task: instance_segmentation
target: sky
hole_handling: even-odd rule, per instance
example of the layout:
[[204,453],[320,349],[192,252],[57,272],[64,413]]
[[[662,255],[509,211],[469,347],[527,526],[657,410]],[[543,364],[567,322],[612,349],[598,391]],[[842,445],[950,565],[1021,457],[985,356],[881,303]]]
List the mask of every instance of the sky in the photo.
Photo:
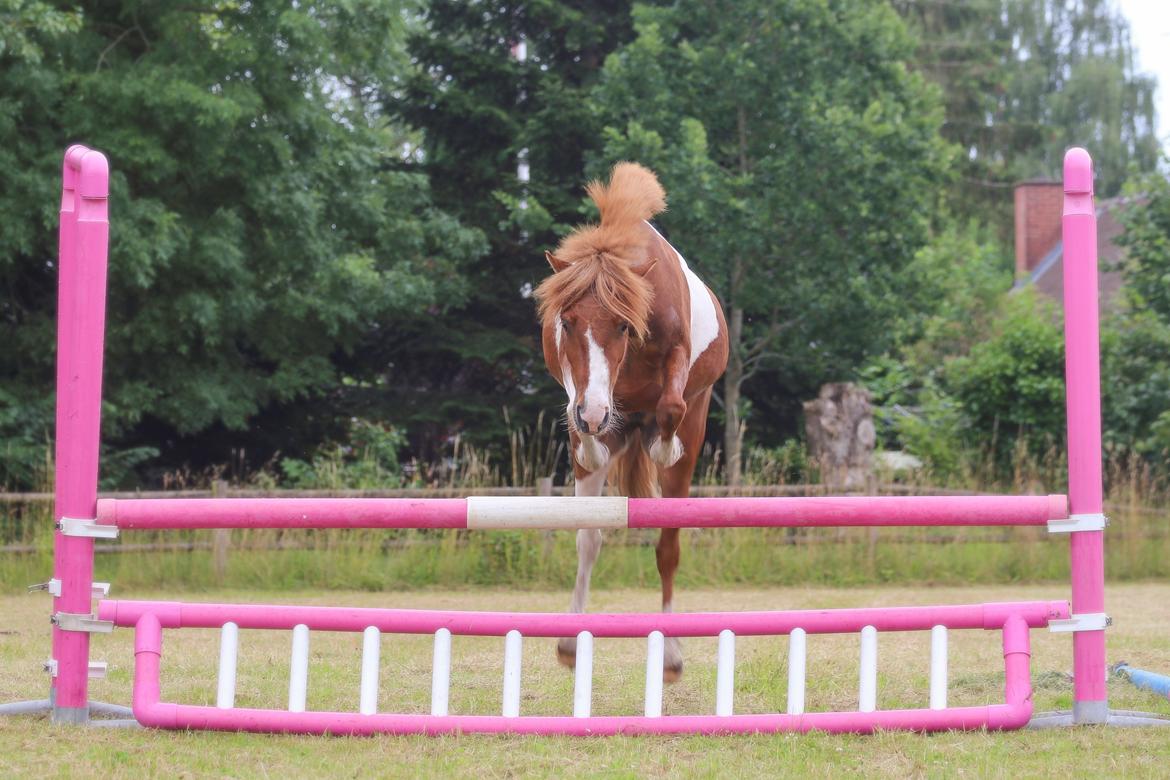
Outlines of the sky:
[[1170,0],[1117,0],[1119,7],[1130,23],[1132,41],[1136,50],[1138,70],[1157,76],[1159,82],[1156,98],[1158,128],[1156,133],[1162,142],[1163,149],[1170,153]]

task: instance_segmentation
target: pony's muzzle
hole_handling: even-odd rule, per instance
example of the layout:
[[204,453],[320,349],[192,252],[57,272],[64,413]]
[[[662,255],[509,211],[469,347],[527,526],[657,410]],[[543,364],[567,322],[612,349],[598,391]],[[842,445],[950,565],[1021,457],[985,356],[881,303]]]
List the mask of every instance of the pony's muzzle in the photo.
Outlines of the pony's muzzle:
[[582,405],[577,405],[574,410],[576,427],[580,433],[587,434],[600,434],[606,429],[610,421],[611,417],[610,409],[606,407],[599,421],[596,413],[587,413]]

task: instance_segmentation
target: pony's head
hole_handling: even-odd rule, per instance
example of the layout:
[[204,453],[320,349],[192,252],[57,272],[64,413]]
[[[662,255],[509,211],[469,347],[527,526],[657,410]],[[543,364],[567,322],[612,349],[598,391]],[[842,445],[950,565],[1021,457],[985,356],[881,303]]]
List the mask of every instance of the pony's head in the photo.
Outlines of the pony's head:
[[571,263],[546,252],[546,257],[554,271],[537,290],[543,326],[552,332],[562,381],[568,395],[566,415],[570,425],[584,435],[601,435],[618,424],[618,417],[613,400],[613,389],[631,341],[639,344],[646,338],[653,292],[645,277],[651,266],[648,262],[636,268],[622,258],[604,254]]
[[646,278],[654,263],[648,259],[647,242],[650,231],[645,221],[665,209],[665,193],[652,172],[632,162],[616,164],[607,185],[595,180],[586,189],[600,211],[600,224],[579,227],[563,240],[555,253],[544,253],[554,272],[535,290],[543,328],[555,337],[555,362],[568,395],[567,417],[570,426],[585,435],[601,435],[619,422],[613,400],[613,389],[631,340],[640,343],[647,338],[654,289]]

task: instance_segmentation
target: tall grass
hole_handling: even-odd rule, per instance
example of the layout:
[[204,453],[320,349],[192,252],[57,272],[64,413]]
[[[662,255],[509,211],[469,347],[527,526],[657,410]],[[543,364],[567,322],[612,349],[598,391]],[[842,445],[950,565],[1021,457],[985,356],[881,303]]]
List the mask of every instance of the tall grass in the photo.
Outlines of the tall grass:
[[[127,533],[116,543],[99,542],[95,577],[129,588],[295,588],[376,590],[424,587],[503,585],[519,588],[569,588],[577,566],[573,532],[512,531],[233,530],[227,569],[221,577],[213,569],[210,532]],[[684,587],[738,584],[846,586],[896,582],[918,585],[1058,581],[1068,578],[1067,542],[1039,528],[945,529],[738,529],[685,531],[680,583]],[[1170,576],[1166,479],[1146,460],[1127,451],[1110,450],[1106,455],[1107,511],[1112,521],[1106,540],[1107,573],[1112,579],[1137,580]],[[467,491],[500,486],[532,487],[538,479],[552,475],[567,457],[557,420],[540,419],[533,426],[513,428],[506,462],[496,463],[488,453],[456,439],[443,462],[415,471],[415,482]],[[32,547],[32,552],[0,553],[0,588],[15,589],[47,579],[51,570],[52,520],[48,505],[5,504],[0,511],[0,544]],[[969,468],[943,486],[953,490],[1034,494],[1065,491],[1065,454],[1054,447],[1040,453],[1021,445],[1010,477],[972,457]],[[601,587],[657,587],[658,579],[653,550],[656,531],[609,532],[593,579]],[[813,481],[817,474],[799,446],[791,443],[779,448],[749,450],[744,459],[744,488]],[[718,481],[720,453],[706,451],[696,472],[698,484]],[[931,473],[898,477],[904,492],[930,492]],[[327,471],[331,489],[348,486],[334,483],[344,472]],[[142,545],[170,545],[170,549],[132,550]],[[113,555],[100,552],[117,544],[126,550]]]

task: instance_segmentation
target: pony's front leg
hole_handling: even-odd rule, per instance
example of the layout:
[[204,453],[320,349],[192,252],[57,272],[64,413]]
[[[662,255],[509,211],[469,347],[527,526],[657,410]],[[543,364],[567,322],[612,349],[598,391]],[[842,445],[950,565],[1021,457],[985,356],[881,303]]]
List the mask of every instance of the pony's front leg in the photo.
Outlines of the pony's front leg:
[[684,445],[676,433],[686,414],[687,406],[684,395],[688,377],[688,358],[686,350],[677,345],[668,355],[664,367],[663,389],[656,406],[655,417],[657,425],[657,437],[650,443],[649,452],[651,459],[661,467],[668,468],[677,464],[684,454]]
[[[578,435],[573,431],[570,442],[574,455],[575,496],[599,496],[603,493],[610,460],[620,454],[624,446],[624,439],[616,436],[591,437]],[[592,571],[602,544],[602,535],[600,529],[579,529],[577,533],[576,545],[578,557],[578,569],[569,612],[580,613],[585,612]],[[565,637],[558,640],[557,657],[561,663],[571,668],[575,667],[576,637]]]

